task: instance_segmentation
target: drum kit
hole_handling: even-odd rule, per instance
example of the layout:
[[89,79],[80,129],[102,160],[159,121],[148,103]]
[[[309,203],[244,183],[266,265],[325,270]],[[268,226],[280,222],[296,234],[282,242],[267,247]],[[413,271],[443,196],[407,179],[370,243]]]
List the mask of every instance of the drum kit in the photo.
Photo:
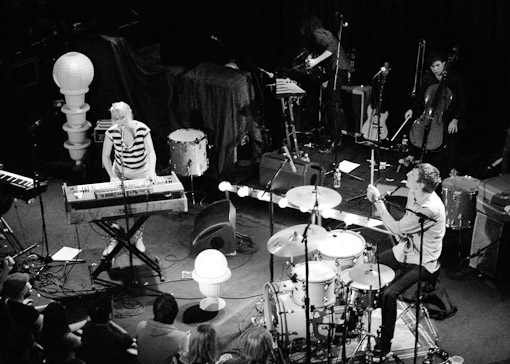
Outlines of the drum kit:
[[[377,307],[380,294],[384,288],[393,281],[395,274],[390,267],[374,263],[374,256],[366,253],[370,250],[364,238],[358,232],[343,230],[332,230],[328,232],[324,227],[312,223],[296,225],[286,228],[272,235],[267,243],[267,249],[272,255],[291,259],[286,263],[289,279],[281,282],[267,282],[264,288],[264,316],[266,327],[275,337],[279,347],[290,362],[303,362],[303,348],[308,352],[312,350],[315,356],[325,356],[329,359],[340,353],[332,353],[333,348],[342,346],[344,358],[347,337],[351,343],[353,337],[358,338],[359,344],[354,353],[360,348],[366,338],[374,337],[371,333],[371,312]],[[314,206],[320,209],[336,207],[341,201],[341,196],[335,191],[324,187],[300,186],[290,190],[285,194],[289,202],[300,208],[312,210],[312,222]],[[293,259],[304,256],[306,261],[295,264]],[[326,357],[314,357],[313,360],[322,360]],[[367,351],[371,347],[367,342]],[[307,342],[303,344],[305,337]]]

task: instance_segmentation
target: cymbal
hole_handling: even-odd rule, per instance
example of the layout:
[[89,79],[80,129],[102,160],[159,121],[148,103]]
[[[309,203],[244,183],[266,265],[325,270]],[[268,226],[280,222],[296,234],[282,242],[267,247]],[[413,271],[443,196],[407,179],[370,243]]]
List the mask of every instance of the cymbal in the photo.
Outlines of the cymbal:
[[[267,247],[268,250],[271,254],[282,257],[291,257],[305,255],[305,247],[303,241],[303,237],[307,224],[301,224],[299,225],[291,226],[276,233],[268,240]],[[322,226],[311,224],[307,232],[308,251],[310,252],[318,248],[321,242],[327,238],[327,231]]]
[[317,200],[318,203],[318,209],[321,210],[338,206],[342,201],[341,195],[336,191],[327,187],[307,185],[293,188],[286,193],[286,197],[289,202],[295,206],[302,208],[307,208],[308,210],[312,210]]
[[393,269],[385,265],[379,264],[380,272],[380,282],[381,286],[379,286],[379,281],[378,264],[369,264],[365,263],[358,266],[353,267],[349,272],[349,276],[352,281],[356,283],[361,284],[368,286],[372,285],[372,289],[377,290],[385,286],[393,280],[395,276]]

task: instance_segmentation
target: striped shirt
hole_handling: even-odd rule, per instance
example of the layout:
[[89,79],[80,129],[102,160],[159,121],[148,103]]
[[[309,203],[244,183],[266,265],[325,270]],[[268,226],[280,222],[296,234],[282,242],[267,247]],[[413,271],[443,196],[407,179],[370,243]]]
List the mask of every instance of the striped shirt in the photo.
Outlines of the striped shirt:
[[150,128],[142,122],[135,121],[135,136],[133,144],[134,145],[128,146],[122,143],[122,135],[120,127],[117,123],[107,130],[105,136],[111,140],[113,144],[114,154],[114,170],[118,176],[120,174],[122,164],[124,167],[124,174],[128,179],[145,178],[148,176],[149,168],[149,159],[145,145],[145,138],[150,132]]

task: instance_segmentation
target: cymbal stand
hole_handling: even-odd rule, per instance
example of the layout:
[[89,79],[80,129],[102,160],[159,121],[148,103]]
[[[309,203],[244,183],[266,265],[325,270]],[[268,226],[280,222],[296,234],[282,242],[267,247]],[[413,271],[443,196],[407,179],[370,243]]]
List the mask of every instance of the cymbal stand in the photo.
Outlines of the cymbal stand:
[[[281,161],[281,163],[279,167],[268,182],[266,184],[264,193],[268,192],[270,197],[269,206],[269,232],[270,238],[274,233],[274,212],[273,195],[273,191],[272,184],[288,161],[286,158]],[[270,256],[270,281],[273,282],[274,274],[274,258],[272,253]]]

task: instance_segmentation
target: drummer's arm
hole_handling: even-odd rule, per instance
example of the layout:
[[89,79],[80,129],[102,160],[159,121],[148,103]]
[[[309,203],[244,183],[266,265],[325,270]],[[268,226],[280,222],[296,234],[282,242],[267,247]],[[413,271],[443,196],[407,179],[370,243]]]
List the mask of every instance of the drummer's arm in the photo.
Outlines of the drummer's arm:
[[393,235],[398,236],[401,234],[399,227],[398,221],[395,220],[388,211],[384,201],[380,200],[377,200],[373,203],[376,208],[383,223],[387,230],[389,230]]

